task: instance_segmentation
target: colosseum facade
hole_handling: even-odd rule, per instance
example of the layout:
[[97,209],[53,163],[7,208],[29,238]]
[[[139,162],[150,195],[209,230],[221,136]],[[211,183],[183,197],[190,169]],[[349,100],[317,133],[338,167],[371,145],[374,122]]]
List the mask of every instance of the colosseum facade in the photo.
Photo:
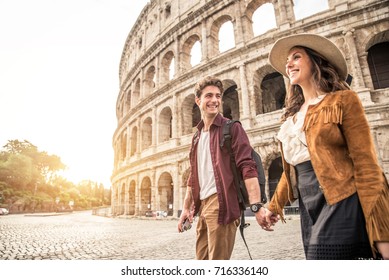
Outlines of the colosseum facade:
[[[353,77],[352,87],[359,95],[363,103],[375,143],[379,161],[387,177],[389,173],[389,20],[389,0],[327,0],[327,8],[299,19],[292,0],[197,0],[193,1],[167,0],[151,0],[143,9],[127,38],[122,53],[119,72],[120,88],[116,104],[117,126],[113,136],[114,166],[112,177],[112,215],[135,216],[147,216],[163,211],[170,216],[177,217],[181,211],[189,169],[189,150],[194,129],[200,118],[199,110],[195,103],[194,87],[196,82],[207,75],[216,75],[223,81],[224,87],[222,114],[230,118],[240,120],[248,134],[252,145],[261,155],[267,178],[266,193],[271,197],[282,171],[279,148],[275,137],[279,128],[287,81],[270,66],[267,59],[270,48],[277,39],[290,34],[306,32],[323,35],[333,41],[345,55],[350,73]],[[313,5],[311,0],[299,0],[307,5]]]

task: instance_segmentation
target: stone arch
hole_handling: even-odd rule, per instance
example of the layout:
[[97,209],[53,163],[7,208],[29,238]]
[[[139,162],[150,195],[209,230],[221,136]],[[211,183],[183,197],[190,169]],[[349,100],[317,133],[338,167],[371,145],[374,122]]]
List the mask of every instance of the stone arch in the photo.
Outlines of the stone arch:
[[132,103],[132,107],[136,106],[139,103],[140,99],[140,90],[141,86],[139,85],[141,85],[140,78],[138,78],[135,83],[134,91],[133,92]]
[[387,51],[389,47],[389,30],[375,34],[369,41],[366,46],[367,53],[367,62],[368,64],[372,82],[374,89],[381,89],[389,87],[389,52]]
[[141,181],[140,192],[139,214],[142,216],[145,216],[147,211],[151,211],[152,203],[152,202],[151,181],[149,177],[145,176]]
[[255,71],[253,78],[254,91],[255,103],[255,107],[256,115],[263,114],[278,110],[283,108],[286,94],[285,82],[283,76],[277,72],[274,72],[274,70],[271,66],[267,65]]
[[131,108],[131,100],[132,94],[131,90],[128,90],[125,97],[125,112],[127,113]]
[[172,138],[172,111],[170,107],[167,107],[163,108],[159,115],[158,122],[158,143],[161,143],[167,141]]
[[143,122],[141,128],[141,134],[142,138],[141,143],[142,147],[141,149],[142,151],[148,148],[152,145],[152,121],[151,117],[147,117]]
[[167,212],[169,216],[173,216],[174,190],[173,192],[174,189],[173,182],[171,174],[167,172],[163,172],[160,176],[158,182],[158,186],[159,206],[159,210]]
[[119,212],[116,214],[121,215],[125,214],[125,183],[122,183],[121,186],[119,196],[119,201],[118,199],[120,207],[119,208]]
[[223,105],[223,115],[228,118],[231,119],[238,120],[240,119],[239,102],[239,98],[237,90],[237,86],[235,82],[232,80],[224,80],[223,83],[224,91],[222,99]]
[[[277,28],[277,24],[276,19],[274,6],[271,1],[266,2],[262,1],[254,1],[249,4],[254,4],[246,10],[252,12],[252,10],[255,6],[255,11],[250,15],[248,15],[252,21],[253,36],[258,36],[263,34],[272,29]],[[266,18],[266,20],[262,19]]]
[[[232,17],[228,15],[224,15],[222,16],[221,16],[213,22],[211,27],[210,30],[210,35],[209,39],[210,43],[210,51],[211,57],[216,56],[221,52],[219,47],[220,37],[219,39],[220,31],[221,27],[227,22],[232,22]],[[223,34],[223,41],[226,40],[231,39],[231,34]],[[234,34],[232,34],[232,38],[235,43],[235,38]]]
[[172,69],[171,69],[174,64],[174,55],[173,51],[168,51],[163,55],[161,63],[161,74],[160,72],[161,78],[161,83],[164,84],[170,81],[171,73],[171,71],[176,72]]
[[122,134],[120,142],[121,143],[120,154],[120,160],[123,161],[126,159],[127,153],[127,133],[125,130]]
[[150,95],[155,89],[155,78],[156,70],[154,66],[150,66],[146,72],[144,82],[144,97],[146,97]]
[[194,55],[192,52],[193,48],[195,44],[200,42],[200,36],[196,34],[193,34],[185,41],[182,47],[181,54],[180,53],[181,65],[183,71],[184,71],[193,67],[192,62],[191,64],[192,56],[193,55],[197,56],[200,55],[200,61],[201,59],[201,48],[200,50],[200,54],[195,53]]
[[194,114],[197,111],[193,109],[195,106],[198,110],[198,107],[195,102],[195,95],[193,94],[189,94],[191,95],[186,96],[183,102],[182,103],[182,108],[181,113],[182,111],[182,124],[183,122],[182,131],[183,135],[184,135],[192,133],[193,129],[195,125],[193,124],[195,119]]
[[138,129],[136,126],[132,128],[131,136],[130,141],[130,156],[134,156],[137,151],[137,145],[138,133]]

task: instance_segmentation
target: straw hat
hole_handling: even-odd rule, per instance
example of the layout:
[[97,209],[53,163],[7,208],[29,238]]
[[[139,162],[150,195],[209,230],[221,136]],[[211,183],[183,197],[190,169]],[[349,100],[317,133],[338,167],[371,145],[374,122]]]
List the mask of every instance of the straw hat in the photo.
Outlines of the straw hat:
[[285,67],[288,54],[291,48],[295,46],[300,46],[307,47],[319,53],[329,61],[337,70],[339,74],[341,79],[345,80],[347,76],[347,66],[346,61],[343,55],[339,49],[335,44],[325,37],[313,34],[304,33],[287,36],[276,41],[271,50],[269,54],[269,61],[273,68],[287,77],[286,71],[286,67]]

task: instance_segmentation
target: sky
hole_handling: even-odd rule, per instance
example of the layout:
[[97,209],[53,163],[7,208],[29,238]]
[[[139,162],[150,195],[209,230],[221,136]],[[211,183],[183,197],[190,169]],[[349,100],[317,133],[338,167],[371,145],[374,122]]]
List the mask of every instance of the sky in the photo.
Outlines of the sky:
[[143,0],[0,0],[0,144],[1,148],[10,140],[26,140],[37,146],[39,150],[59,156],[67,168],[63,175],[75,184],[84,179],[103,183],[105,187],[110,187],[110,178],[113,168],[113,158],[112,137],[116,127],[116,99],[119,92],[119,65],[123,48],[128,35],[138,16],[148,1]]
[[[116,114],[116,101],[119,91],[119,65],[123,48],[128,35],[139,14],[149,1],[144,0],[0,0],[0,149],[10,140],[26,140],[37,146],[39,150],[59,156],[67,168],[63,174],[68,180],[77,183],[86,179],[101,183],[107,188],[111,186],[110,179],[113,168],[113,157],[112,137],[117,125]],[[296,12],[302,15],[311,8],[321,9],[326,0],[309,0],[310,5],[301,4],[304,0],[295,0]]]

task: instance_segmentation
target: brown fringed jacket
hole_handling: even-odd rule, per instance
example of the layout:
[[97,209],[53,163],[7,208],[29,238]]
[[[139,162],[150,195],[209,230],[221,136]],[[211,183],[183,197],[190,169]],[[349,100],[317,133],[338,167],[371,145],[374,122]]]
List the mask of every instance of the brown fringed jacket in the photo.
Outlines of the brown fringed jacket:
[[[374,241],[389,241],[389,190],[388,183],[384,174],[378,163],[368,123],[360,99],[354,91],[345,90],[326,95],[320,103],[309,106],[304,122],[303,129],[305,133],[312,164],[326,200],[327,204],[332,205],[344,199],[357,192],[364,213],[368,235],[373,252],[377,252],[374,245]],[[296,182],[294,167],[285,162],[283,155],[282,158],[284,171],[268,207],[270,211],[280,215],[283,222],[285,222],[282,210],[288,201],[292,202],[297,199]]]

